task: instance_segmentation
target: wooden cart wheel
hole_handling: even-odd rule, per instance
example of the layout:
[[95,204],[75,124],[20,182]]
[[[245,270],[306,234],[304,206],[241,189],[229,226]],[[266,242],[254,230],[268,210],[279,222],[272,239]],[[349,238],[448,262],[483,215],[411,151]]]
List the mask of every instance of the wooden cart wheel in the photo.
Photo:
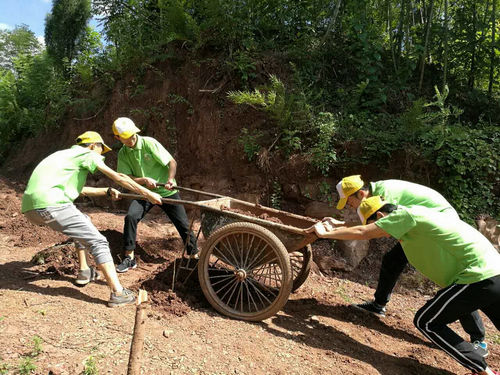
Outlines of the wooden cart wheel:
[[305,247],[294,252],[289,253],[290,260],[292,272],[293,284],[292,288],[292,292],[296,291],[306,280],[309,275],[311,269],[312,261],[312,250],[311,245],[307,244]]
[[209,303],[217,310],[223,314],[233,318],[252,321],[259,321],[272,316],[284,306],[288,299],[292,286],[292,274],[288,253],[280,240],[269,230],[253,223],[243,222],[238,222],[226,225],[212,233],[208,239],[201,253],[198,265],[198,274],[201,287]]

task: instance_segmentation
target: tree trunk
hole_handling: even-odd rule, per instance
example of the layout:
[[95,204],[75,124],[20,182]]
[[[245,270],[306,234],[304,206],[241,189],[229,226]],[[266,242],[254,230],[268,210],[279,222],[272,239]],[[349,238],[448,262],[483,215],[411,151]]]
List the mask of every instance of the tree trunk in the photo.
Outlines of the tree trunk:
[[469,74],[468,85],[469,88],[472,89],[474,88],[475,74],[476,55],[477,39],[476,35],[477,29],[476,21],[477,17],[476,3],[474,2],[473,1],[473,6],[472,33],[471,33],[473,39],[471,45],[471,62]]
[[403,38],[404,32],[403,33],[404,23],[404,19],[406,7],[406,0],[402,0],[401,4],[399,20],[398,28],[397,41],[397,56],[398,62],[401,57],[402,49]]
[[494,78],[495,56],[495,48],[496,26],[496,0],[493,0],[493,6],[491,19],[492,29],[492,39],[490,55],[490,67],[489,78],[488,91],[488,95],[491,99],[492,95],[493,84]]
[[442,84],[443,89],[447,84],[447,80],[448,58],[448,0],[444,0],[444,33],[443,42],[444,46],[443,59],[443,86]]
[[426,24],[425,40],[424,45],[424,49],[421,61],[420,72],[420,77],[419,81],[418,92],[421,93],[422,86],[423,82],[425,65],[426,55],[427,57],[428,44],[430,32],[430,28],[432,20],[432,16],[433,10],[434,0],[430,1],[428,18]]
[[329,24],[328,23],[327,29],[322,39],[321,46],[325,43],[327,38],[331,31],[333,31],[335,28],[336,19],[338,15],[342,0],[337,0],[337,2],[335,6],[334,11]]
[[386,26],[390,44],[391,54],[393,62],[394,71],[396,76],[398,75],[398,68],[396,60],[395,51],[396,46],[395,48],[394,42],[396,41],[396,37],[393,35],[392,28],[392,19],[391,2],[390,0],[386,0],[387,18],[387,22]]

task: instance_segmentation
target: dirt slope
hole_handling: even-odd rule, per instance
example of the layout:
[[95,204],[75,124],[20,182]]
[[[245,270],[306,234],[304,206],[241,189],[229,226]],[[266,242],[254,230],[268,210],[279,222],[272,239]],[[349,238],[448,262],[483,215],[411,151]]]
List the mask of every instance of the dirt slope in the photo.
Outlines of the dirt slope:
[[[232,320],[216,313],[203,297],[195,277],[171,290],[172,265],[180,250],[180,242],[173,226],[154,210],[140,225],[138,254],[140,258],[138,269],[119,276],[123,284],[136,290],[140,285],[149,290],[153,302],[148,312],[143,370],[144,374],[403,374],[467,374],[464,369],[428,343],[412,325],[412,315],[428,298],[417,291],[400,287],[392,300],[387,317],[382,320],[352,310],[348,304],[371,298],[373,282],[355,275],[377,273],[361,269],[351,273],[313,274],[277,315],[262,322],[254,323]],[[36,374],[81,374],[90,356],[95,360],[100,374],[126,374],[135,310],[133,306],[114,309],[105,306],[109,291],[102,280],[79,289],[74,284],[74,253],[63,237],[49,230],[30,225],[19,212],[22,185],[0,179],[0,318],[1,366],[8,366],[12,374],[16,373],[22,356],[30,355],[33,350],[32,338],[36,335],[43,339],[42,352],[33,359]],[[103,210],[80,205],[82,209],[108,238],[114,251],[119,252],[124,212],[115,209]],[[490,366],[500,368],[499,334],[485,318],[490,346]],[[49,251],[52,257],[46,257],[47,264],[37,265],[30,260],[42,250]],[[313,251],[322,251],[318,245]]]

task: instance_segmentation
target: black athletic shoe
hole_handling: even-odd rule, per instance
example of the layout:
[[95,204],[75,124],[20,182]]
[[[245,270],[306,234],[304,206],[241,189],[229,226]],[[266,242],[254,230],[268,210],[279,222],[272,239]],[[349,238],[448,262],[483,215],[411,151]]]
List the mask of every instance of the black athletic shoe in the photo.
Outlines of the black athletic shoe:
[[487,343],[485,342],[476,341],[471,344],[473,345],[476,352],[484,358],[488,357],[489,353],[488,349],[487,348]]
[[385,306],[380,305],[373,301],[371,302],[367,302],[360,304],[352,304],[351,306],[359,310],[371,313],[379,317],[385,317],[385,314],[386,310]]
[[129,256],[125,256],[124,260],[116,267],[116,271],[120,273],[122,273],[126,272],[130,269],[133,269],[137,267],[137,264],[135,258],[133,259]]

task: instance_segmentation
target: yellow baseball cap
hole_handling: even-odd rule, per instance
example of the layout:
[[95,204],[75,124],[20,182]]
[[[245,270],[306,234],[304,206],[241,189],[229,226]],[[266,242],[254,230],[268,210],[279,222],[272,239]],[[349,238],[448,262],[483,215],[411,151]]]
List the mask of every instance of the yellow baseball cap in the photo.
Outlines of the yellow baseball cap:
[[343,209],[347,202],[348,197],[355,193],[363,187],[364,183],[362,179],[361,180],[361,175],[354,175],[352,176],[344,177],[336,186],[340,198],[337,205],[337,209]]
[[381,196],[373,196],[363,200],[357,210],[358,215],[364,226],[368,218],[387,203],[387,202],[383,200]]
[[83,144],[100,143],[103,145],[103,154],[111,150],[111,148],[106,145],[103,140],[99,133],[92,131],[87,131],[76,138],[76,144],[79,145]]
[[127,139],[129,138],[140,131],[131,119],[124,117],[120,117],[115,120],[112,126],[113,133],[118,136],[122,138]]

